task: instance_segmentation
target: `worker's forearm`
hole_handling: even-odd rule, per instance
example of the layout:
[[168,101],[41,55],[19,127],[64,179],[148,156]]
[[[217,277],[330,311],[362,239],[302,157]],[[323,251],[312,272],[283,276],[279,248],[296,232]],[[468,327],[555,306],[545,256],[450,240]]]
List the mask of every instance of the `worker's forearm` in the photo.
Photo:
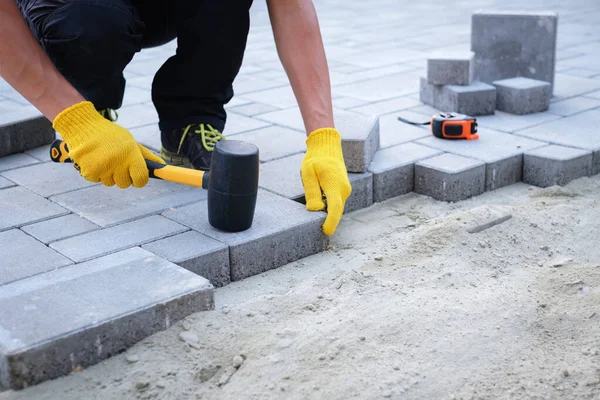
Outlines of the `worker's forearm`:
[[63,110],[70,106],[83,100],[82,96],[73,87],[56,69],[34,38],[26,24],[14,0],[0,0],[0,76],[6,81],[51,121]]
[[279,56],[288,76],[301,111],[307,133],[323,127],[334,127],[329,71],[315,8],[311,0],[267,0],[272,25]]

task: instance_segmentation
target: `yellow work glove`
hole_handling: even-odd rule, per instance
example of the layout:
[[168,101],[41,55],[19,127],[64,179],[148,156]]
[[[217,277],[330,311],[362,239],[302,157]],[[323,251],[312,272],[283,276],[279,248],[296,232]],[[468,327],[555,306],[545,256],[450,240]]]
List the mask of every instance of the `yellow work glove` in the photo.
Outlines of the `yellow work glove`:
[[[311,132],[306,140],[307,150],[301,166],[301,175],[305,193],[307,211],[320,211],[326,208],[328,215],[323,226],[323,233],[329,236],[334,233],[343,215],[345,204],[352,191],[342,152],[341,137],[338,131],[332,128],[324,128]],[[323,192],[326,198],[327,206],[323,200]]]
[[132,185],[139,188],[144,186],[148,183],[149,175],[145,159],[160,163],[166,163],[162,159],[143,146],[137,143],[129,131],[118,125],[102,117],[90,101],[85,101],[74,105],[62,111],[53,121],[53,127],[61,136],[69,148],[69,156],[78,167],[81,175],[90,182],[101,182],[107,186],[115,185],[123,189]]

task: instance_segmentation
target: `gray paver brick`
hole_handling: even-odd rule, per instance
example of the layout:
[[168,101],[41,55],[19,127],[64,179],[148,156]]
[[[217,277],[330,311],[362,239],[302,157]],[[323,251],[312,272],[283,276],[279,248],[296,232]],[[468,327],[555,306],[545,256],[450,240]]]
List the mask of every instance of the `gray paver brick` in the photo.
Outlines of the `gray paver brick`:
[[267,122],[262,121],[255,118],[251,118],[238,114],[232,112],[228,112],[227,117],[226,125],[223,134],[226,136],[234,135],[240,133],[266,127],[269,125]]
[[143,188],[135,188],[121,189],[115,186],[109,187],[98,185],[59,195],[50,198],[62,206],[102,227],[110,226],[153,214],[157,214],[169,208],[191,203],[206,199],[207,195],[205,190],[198,188],[160,180],[150,179],[149,183]]
[[592,170],[593,154],[591,151],[571,148],[555,145],[551,145],[541,148],[525,153],[523,171],[523,182],[540,187],[547,187],[555,185],[565,185],[575,179],[591,175]]
[[378,118],[351,113],[347,113],[336,116],[336,127],[342,135],[342,146],[347,172],[358,173],[366,172],[371,161],[375,153],[379,148],[380,144],[379,129],[379,123]]
[[600,80],[572,76],[562,73],[557,73],[554,85],[554,95],[557,100],[564,99],[581,95],[586,95],[600,89]]
[[15,183],[7,179],[0,176],[0,189],[4,189],[10,187],[15,186]]
[[152,124],[133,128],[129,128],[130,132],[136,140],[138,142],[157,154],[159,153],[162,146],[161,141],[161,136],[159,128],[156,124]]
[[21,229],[38,240],[46,244],[59,240],[86,233],[100,228],[91,222],[74,214],[68,215],[24,226]]
[[556,57],[556,45],[558,26],[558,14],[551,12],[518,12],[486,10],[472,13],[471,50],[475,53],[474,64],[474,79],[488,83],[498,80],[520,76],[541,80],[554,84],[554,80]]
[[186,232],[152,242],[141,247],[186,269],[209,280],[216,287],[221,287],[230,283],[229,249],[227,245],[194,231]]
[[0,191],[1,218],[0,219],[0,231],[33,223],[60,216],[68,214],[67,210],[60,206],[22,187],[17,186],[10,188],[4,189]]
[[333,87],[333,93],[345,96],[361,99],[372,102],[386,100],[417,92],[419,89],[419,84],[418,75],[409,72],[405,73],[384,76],[373,79]]
[[473,60],[474,56],[474,52],[442,52],[430,56],[427,61],[427,80],[430,84],[437,85],[470,85],[473,79],[473,71],[474,65]]
[[31,150],[26,151],[25,154],[26,154],[34,158],[43,162],[47,162],[51,161],[50,154],[50,145],[44,145]]
[[127,129],[154,124],[155,125],[160,121],[154,105],[151,101],[146,103],[143,103],[126,106],[118,110],[118,118],[116,122],[117,124],[126,128]]
[[373,173],[373,198],[374,202],[379,202],[414,191],[414,163],[421,160],[439,155],[443,152],[431,148],[414,143],[403,144],[379,150],[376,154],[369,168],[369,172]]
[[228,136],[232,140],[242,140],[256,145],[259,149],[260,162],[266,162],[294,154],[306,151],[306,136],[304,133],[278,126],[271,126],[269,127],[251,131],[236,135]]
[[415,192],[438,200],[450,202],[456,202],[462,200],[481,194],[485,191],[485,164],[479,161],[452,154],[446,153],[435,157],[420,161],[415,164]]
[[430,128],[426,126],[419,126],[405,123],[398,120],[398,116],[407,120],[417,122],[425,122],[431,119],[431,115],[425,115],[409,110],[405,110],[394,114],[391,114],[380,117],[380,147],[381,149],[416,140],[432,135]]
[[44,197],[48,197],[78,189],[95,185],[95,184],[83,178],[78,171],[74,168],[72,164],[63,164],[51,162],[47,162],[16,169],[10,171],[2,172],[2,175],[22,186]]
[[251,104],[246,104],[235,107],[229,108],[234,112],[246,116],[251,117],[253,116],[270,112],[278,110],[277,108],[267,104],[257,103],[249,103]]
[[348,174],[350,183],[352,187],[352,192],[345,204],[344,213],[347,213],[368,207],[373,204],[373,174],[368,172],[366,173],[352,173]]
[[416,143],[446,152],[481,161],[486,163],[485,186],[486,191],[493,190],[522,181],[523,153],[526,151],[546,146],[547,142],[529,139],[491,130],[486,128],[479,129],[480,139],[475,141],[461,141],[443,140],[432,136],[416,141]]
[[565,100],[554,102],[551,104],[548,111],[552,114],[562,116],[568,116],[576,114],[585,111],[593,109],[600,108],[600,99],[596,99],[583,97],[576,97]]
[[35,164],[40,161],[28,155],[23,153],[18,153],[3,157],[0,157],[0,172],[22,167],[25,166]]
[[495,87],[479,81],[474,81],[469,85],[444,85],[436,95],[434,107],[445,112],[455,112],[472,116],[489,115],[494,114],[496,107],[496,89]]
[[436,85],[429,82],[426,77],[420,77],[420,85],[419,100],[425,104],[431,106],[435,106],[436,102],[436,99],[443,88],[439,85]]
[[236,281],[279,267],[291,262],[323,251],[328,245],[328,239],[322,232],[322,225],[326,216],[323,212],[308,212],[302,204],[265,191],[261,189],[258,196],[253,226],[249,230],[238,233],[227,233],[216,230],[209,224],[207,215],[202,209],[206,207],[205,203],[195,204],[183,207],[164,213],[165,216],[226,244],[230,247],[231,280]]
[[18,389],[72,373],[76,366],[88,367],[125,350],[146,337],[168,328],[190,314],[214,309],[214,289],[207,280],[141,249],[136,248],[85,263],[66,267],[0,287],[0,311],[2,318],[0,329],[6,333],[0,340],[0,362],[3,366],[3,373],[0,377],[0,388]]
[[520,115],[542,112],[548,110],[552,93],[552,88],[551,83],[522,77],[494,81],[493,84],[496,88],[497,97],[496,98],[496,109],[513,114]]
[[34,239],[34,238],[17,229],[0,232],[0,288],[5,284],[31,276],[68,265],[73,262]]
[[511,133],[550,121],[557,120],[561,117],[547,112],[523,115],[514,115],[500,111],[496,111],[494,115],[484,116],[479,116],[477,120],[479,127],[484,127],[500,131]]
[[154,215],[107,228],[93,231],[51,243],[50,247],[76,262],[82,262],[133,247],[141,245],[186,231],[186,227],[158,215]]
[[390,113],[394,113],[400,110],[404,110],[418,105],[420,104],[419,100],[406,96],[404,97],[390,99],[357,107],[351,109],[352,112],[373,116],[382,116]]

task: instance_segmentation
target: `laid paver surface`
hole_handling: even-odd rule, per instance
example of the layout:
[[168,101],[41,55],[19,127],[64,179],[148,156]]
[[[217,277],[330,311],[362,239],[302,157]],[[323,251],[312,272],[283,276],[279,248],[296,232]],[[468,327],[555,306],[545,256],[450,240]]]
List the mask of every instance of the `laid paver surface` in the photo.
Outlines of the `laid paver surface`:
[[[499,0],[476,0],[448,5],[440,0],[424,2],[378,0],[359,2],[331,0],[316,2],[330,68],[336,122],[350,137],[369,138],[370,143],[346,142],[347,151],[356,155],[358,173],[373,165],[373,172],[350,175],[356,193],[347,204],[354,210],[411,188],[434,197],[453,201],[521,180],[526,153],[548,144],[584,150],[587,157],[562,160],[528,157],[527,171],[560,171],[572,165],[580,174],[593,173],[600,173],[600,47],[600,11],[596,0],[575,0],[568,2]],[[140,252],[139,247],[169,274],[202,274],[217,286],[254,275],[326,248],[327,240],[319,231],[325,214],[307,212],[300,202],[303,194],[299,174],[306,132],[300,111],[278,56],[264,2],[254,2],[245,61],[234,84],[235,96],[229,104],[225,136],[256,142],[261,152],[261,190],[253,229],[236,235],[217,232],[207,223],[205,191],[152,179],[146,188],[124,190],[85,182],[70,165],[52,165],[48,157],[47,134],[36,110],[0,78],[0,138],[20,146],[29,131],[32,147],[21,153],[0,157],[0,294],[31,281],[44,282],[47,300],[38,311],[39,315],[83,311],[86,303],[69,310],[67,298],[61,299],[65,276],[100,261],[103,271],[98,282],[93,274],[82,276],[75,294],[121,298],[135,279],[152,284],[160,277],[136,260],[130,276],[118,255]],[[455,54],[472,50],[472,14],[479,10],[501,9],[559,13],[554,90],[548,111],[526,115],[515,115],[496,110],[493,115],[478,116],[481,139],[477,142],[443,142],[432,137],[427,127],[410,125],[397,120],[398,116],[423,123],[437,110],[420,102],[420,79],[427,76],[427,58],[442,51]],[[151,83],[155,72],[176,50],[175,42],[139,52],[126,69],[127,88],[117,123],[127,128],[142,143],[156,151],[160,148],[158,117],[151,100]],[[152,299],[142,296],[139,301],[151,303],[170,298],[173,312],[181,316],[205,307],[178,305],[183,293],[174,291]],[[137,307],[116,301],[104,310],[102,302],[94,303],[108,322]],[[377,136],[364,127],[349,133],[357,116],[378,120]],[[59,334],[50,320],[31,314],[48,334]],[[12,307],[8,297],[0,302],[0,316]],[[13,313],[14,325],[25,331],[28,325]],[[0,366],[7,345],[0,334]],[[443,160],[454,163],[455,170],[444,169]],[[64,343],[57,351],[76,351]],[[394,187],[387,191],[381,185],[389,181]],[[141,329],[137,339],[154,330]],[[85,293],[86,284],[98,293]],[[25,344],[46,338],[41,334]],[[82,336],[88,325],[81,325]]]

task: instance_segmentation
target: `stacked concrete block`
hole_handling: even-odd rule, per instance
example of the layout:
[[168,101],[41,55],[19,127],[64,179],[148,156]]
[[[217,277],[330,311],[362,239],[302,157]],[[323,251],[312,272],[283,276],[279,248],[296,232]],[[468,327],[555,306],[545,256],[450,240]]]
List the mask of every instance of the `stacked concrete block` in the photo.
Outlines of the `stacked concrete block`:
[[491,85],[494,81],[517,77],[525,77],[548,82],[554,87],[557,39],[558,15],[554,12],[521,12],[499,11],[480,11],[472,14],[472,25],[471,50],[475,53],[474,62],[474,79]]
[[592,175],[593,152],[589,150],[578,149],[555,145],[551,145],[527,152],[524,156],[523,181],[529,184],[540,187],[547,187],[555,185],[565,185],[575,179]]
[[552,87],[550,83],[533,79],[521,77],[516,77],[492,82],[496,89],[496,107],[498,110],[517,115],[522,115],[542,112],[548,110],[552,94]]
[[413,143],[407,143],[379,150],[376,154],[369,168],[369,172],[373,173],[373,202],[381,202],[391,198],[400,196],[414,191],[414,166],[415,162],[442,154],[441,151]]
[[485,163],[472,159],[452,154],[446,153],[441,155],[417,162],[415,165],[415,192],[438,200],[450,202],[456,202],[462,200],[481,194],[485,191]]
[[495,113],[496,107],[496,88],[483,82],[475,81],[468,85],[464,86],[456,85],[444,85],[437,94],[435,100],[435,108],[448,112],[454,112],[474,116],[491,115]]
[[2,370],[0,377],[0,389],[20,389],[68,374],[77,368],[85,368],[124,351],[146,337],[169,327],[190,314],[214,309],[214,289],[207,280],[139,248],[135,248],[85,263],[67,266],[0,286],[0,308],[2,315],[0,322],[0,363]]
[[329,243],[328,237],[323,234],[321,229],[327,215],[322,212],[307,212],[304,205],[299,203],[260,189],[258,196],[253,226],[246,231],[235,233],[222,232],[212,227],[208,221],[205,201],[165,212],[164,216],[229,246],[230,268],[231,281],[236,281],[253,276],[325,250]]
[[366,116],[358,114],[352,115],[349,113],[345,113],[337,117],[335,123],[342,136],[342,147],[347,170],[351,173],[363,173],[367,171],[368,167],[372,160],[375,153],[380,148],[379,127],[379,121],[377,117],[373,116]]
[[43,116],[36,110],[23,111],[0,114],[0,157],[22,152],[52,143],[55,138],[55,132],[50,121]]
[[427,63],[427,83],[434,85],[468,85],[472,83],[473,79],[473,61],[474,53],[469,52],[463,53],[443,53],[434,55],[428,58]]

